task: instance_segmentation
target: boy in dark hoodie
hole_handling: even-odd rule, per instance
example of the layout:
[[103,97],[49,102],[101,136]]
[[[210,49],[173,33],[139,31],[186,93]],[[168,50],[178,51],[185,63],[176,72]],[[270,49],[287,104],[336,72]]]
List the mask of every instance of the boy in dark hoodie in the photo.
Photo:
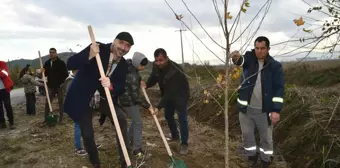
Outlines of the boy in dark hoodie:
[[145,55],[139,52],[135,52],[132,59],[127,59],[128,69],[128,73],[126,77],[125,91],[119,98],[119,103],[123,108],[132,120],[131,126],[129,128],[128,135],[128,139],[132,147],[133,153],[137,159],[144,158],[145,153],[142,149],[142,120],[139,107],[140,105],[146,109],[151,108],[148,102],[146,101],[141,93],[140,88],[141,77],[138,71],[142,71],[147,64],[148,64],[148,60]]

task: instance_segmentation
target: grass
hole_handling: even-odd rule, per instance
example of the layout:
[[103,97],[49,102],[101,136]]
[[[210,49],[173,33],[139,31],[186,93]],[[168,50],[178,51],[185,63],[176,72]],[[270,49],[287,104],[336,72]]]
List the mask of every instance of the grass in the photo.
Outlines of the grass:
[[[286,63],[284,65],[285,79],[286,83],[284,108],[281,114],[281,120],[275,127],[274,134],[275,150],[278,158],[284,158],[288,163],[290,167],[303,167],[307,168],[322,167],[337,167],[340,160],[338,153],[340,149],[340,135],[338,128],[340,119],[338,103],[338,98],[340,94],[340,61],[335,61],[316,61],[298,64]],[[209,104],[201,103],[207,98],[203,93],[202,85],[192,88],[192,102],[202,101],[196,105],[190,111],[191,115],[198,121],[202,122],[215,128],[222,132],[224,129],[224,118],[223,111],[220,107],[224,107],[224,101],[223,90],[219,89],[210,77],[202,81],[202,83],[210,83],[203,87],[210,92],[218,101],[209,101]],[[240,135],[240,130],[237,111],[235,105],[235,99],[237,95],[232,96],[229,111],[229,128],[231,139],[237,139]],[[204,67],[196,68],[196,74],[208,76],[208,74]],[[214,74],[221,73],[220,70],[214,70]],[[238,85],[233,85],[229,92],[233,92],[233,88]]]
[[322,66],[315,64],[304,63],[297,66],[295,66],[285,69],[285,79],[287,83],[302,86],[311,86],[320,88],[321,87],[327,87],[338,84],[340,83],[340,62],[338,66],[335,66],[334,63],[330,65],[329,65],[328,69],[327,66]]
[[[340,135],[338,128],[340,117],[337,106],[340,93],[339,77],[340,71],[340,62],[331,61],[297,64],[284,64],[285,78],[286,83],[284,108],[281,114],[281,121],[275,126],[274,137],[276,155],[274,167],[303,167],[307,168],[322,167],[336,167],[340,159],[338,152],[340,148]],[[40,113],[38,118],[24,115],[24,105],[20,105],[15,108],[19,128],[14,131],[0,132],[0,165],[10,167],[74,167],[89,166],[87,158],[75,156],[73,152],[73,122],[67,119],[65,124],[50,128],[41,126],[39,122],[44,114]],[[224,152],[222,147],[224,140],[224,116],[223,112],[224,104],[223,90],[216,85],[215,79],[219,73],[224,73],[222,69],[211,66],[195,66],[186,71],[192,77],[189,81],[191,86],[191,101],[189,105],[190,121],[190,137],[192,154],[186,157],[181,157],[175,153],[176,157],[185,160],[189,167],[224,167]],[[231,166],[237,168],[245,167],[245,163],[237,151],[241,142],[238,115],[235,107],[237,94],[232,94],[239,81],[235,80],[229,93],[232,97],[229,109],[230,153]],[[114,167],[118,161],[117,151],[115,145],[116,141],[110,124],[105,124],[103,128],[99,127],[95,116],[94,122],[97,142],[104,144],[105,148],[100,150],[100,157],[104,167]],[[158,147],[150,149],[158,160],[153,160],[148,163],[148,167],[162,167],[169,161],[152,119],[147,112],[142,115],[145,121],[143,133],[145,141],[156,145]],[[149,90],[151,100],[156,104],[159,99],[159,92]],[[40,98],[37,102],[39,111],[43,111],[44,100]],[[161,124],[167,135],[167,125],[160,113]],[[203,100],[209,100],[209,103],[203,103]],[[210,94],[203,94],[206,89]],[[143,79],[149,75],[144,73]],[[174,151],[176,146],[172,145]],[[287,161],[289,166],[285,165]]]
[[[74,154],[73,130],[74,124],[65,114],[64,124],[59,124],[54,127],[48,127],[42,124],[44,105],[44,97],[40,96],[37,99],[37,116],[29,116],[25,115],[25,104],[14,106],[15,118],[17,129],[13,130],[0,130],[0,164],[7,168],[28,167],[44,168],[49,167],[55,168],[78,167],[86,166],[91,167],[87,158],[78,156]],[[170,142],[170,146],[176,159],[184,160],[189,167],[201,168],[208,167],[223,167],[224,163],[223,148],[223,135],[208,126],[195,121],[189,116],[190,140],[189,155],[185,156],[178,155],[178,144]],[[163,143],[153,120],[148,111],[142,111],[143,121],[143,145],[144,149],[152,153],[153,157],[146,164],[143,168],[165,167],[169,160]],[[118,166],[118,159],[119,157],[117,152],[115,136],[112,125],[107,120],[102,127],[99,126],[97,113],[96,112],[93,121],[94,126],[96,143],[104,145],[99,151],[100,159],[104,168],[114,168]],[[230,145],[232,156],[230,161],[232,166],[236,168],[245,168],[242,158],[235,153],[235,149],[239,146],[239,141],[235,140]],[[167,124],[161,112],[158,117],[161,125],[166,136],[168,136],[169,132]],[[158,94],[158,90],[150,89],[148,92],[153,103],[159,101]],[[53,104],[55,110],[58,103],[55,100]]]

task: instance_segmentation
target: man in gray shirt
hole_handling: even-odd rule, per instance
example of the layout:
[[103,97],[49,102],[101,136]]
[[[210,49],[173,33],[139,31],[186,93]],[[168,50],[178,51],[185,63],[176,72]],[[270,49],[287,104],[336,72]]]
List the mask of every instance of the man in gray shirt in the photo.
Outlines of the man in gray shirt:
[[[248,164],[251,168],[255,167],[258,159],[258,154],[260,155],[261,161],[261,168],[268,168],[273,161],[273,143],[272,136],[273,126],[279,121],[282,108],[284,91],[284,82],[282,66],[279,62],[269,55],[269,39],[263,36],[259,36],[254,42],[255,48],[254,50],[246,52],[244,56],[241,56],[236,50],[231,54],[234,64],[243,68],[243,72],[241,84],[239,91],[239,96],[237,100],[238,103],[239,117],[245,154],[248,160]],[[258,131],[260,136],[260,144],[257,146],[255,139],[255,127]]]

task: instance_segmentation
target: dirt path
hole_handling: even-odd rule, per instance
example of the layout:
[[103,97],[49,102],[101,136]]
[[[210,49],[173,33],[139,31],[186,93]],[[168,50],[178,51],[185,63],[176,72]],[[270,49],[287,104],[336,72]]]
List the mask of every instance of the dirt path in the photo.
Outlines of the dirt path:
[[[25,104],[14,105],[15,119],[18,128],[14,130],[0,130],[0,167],[11,168],[44,168],[48,167],[59,168],[80,168],[84,166],[91,167],[86,156],[82,157],[74,154],[73,123],[66,114],[64,124],[53,127],[48,127],[41,124],[43,117],[44,101],[44,97],[37,97],[37,116],[29,116],[25,115]],[[191,118],[189,118],[190,132],[190,150],[188,156],[180,156],[177,151],[177,144],[170,144],[172,151],[174,151],[175,158],[184,160],[187,164],[189,168],[224,168],[224,139],[223,134],[196,122]],[[153,119],[147,112],[143,112],[143,138],[144,148],[153,155],[151,159],[146,162],[142,167],[157,168],[166,167],[169,159]],[[113,168],[118,167],[118,157],[116,147],[116,140],[110,122],[106,121],[102,128],[99,126],[98,117],[98,112],[93,118],[96,142],[104,145],[99,151],[99,153],[103,168]],[[237,141],[230,143],[230,168],[246,167],[240,157],[234,152],[239,145]],[[168,135],[169,131],[163,116],[159,115],[160,122],[164,132]],[[56,102],[52,104],[56,107]]]
[[18,104],[25,103],[25,97],[24,88],[18,88],[11,91],[11,103],[15,105]]

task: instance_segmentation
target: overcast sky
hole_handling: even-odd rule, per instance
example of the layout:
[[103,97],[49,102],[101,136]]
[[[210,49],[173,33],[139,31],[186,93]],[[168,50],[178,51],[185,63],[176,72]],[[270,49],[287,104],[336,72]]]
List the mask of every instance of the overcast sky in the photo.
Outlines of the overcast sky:
[[[197,56],[193,55],[193,48],[202,60],[208,60],[212,63],[221,63],[183,24],[177,20],[171,10],[163,0],[74,0],[0,0],[0,51],[1,49],[0,60],[12,60],[20,58],[31,59],[38,57],[38,49],[44,55],[48,54],[49,47],[55,47],[60,52],[67,51],[69,47],[74,51],[79,51],[90,43],[87,25],[92,25],[97,41],[109,44],[120,31],[129,31],[134,38],[135,44],[126,57],[130,58],[136,50],[143,53],[152,61],[155,48],[161,47],[167,50],[169,57],[177,62],[181,62],[180,33],[175,31],[181,28],[188,30],[183,33],[184,54],[186,63],[194,60],[198,61]],[[306,13],[309,7],[300,0],[274,0],[256,36],[263,35],[267,36],[273,44],[291,38],[297,31],[299,36],[303,36],[302,27],[297,27],[293,21]],[[211,0],[185,0],[189,8],[216,42],[225,46],[223,34]],[[188,11],[181,0],[167,0],[175,12],[184,16],[183,20],[200,39],[217,55],[222,58],[224,54],[223,50],[219,47],[208,37]],[[236,30],[237,37],[267,0],[249,0],[251,6],[241,18],[241,25]],[[239,50],[241,46],[257,27],[266,10],[263,10],[255,20],[255,24],[251,28],[251,33],[247,32],[232,46],[232,50]],[[240,6],[240,0],[230,0],[229,9],[233,18],[230,22],[234,21]],[[282,53],[291,49],[292,45],[288,45],[282,50],[282,46],[272,47],[271,54],[275,55],[278,51]],[[221,13],[223,8],[222,0],[217,1]],[[253,47],[253,38],[248,49]],[[313,4],[315,0],[308,0]]]

